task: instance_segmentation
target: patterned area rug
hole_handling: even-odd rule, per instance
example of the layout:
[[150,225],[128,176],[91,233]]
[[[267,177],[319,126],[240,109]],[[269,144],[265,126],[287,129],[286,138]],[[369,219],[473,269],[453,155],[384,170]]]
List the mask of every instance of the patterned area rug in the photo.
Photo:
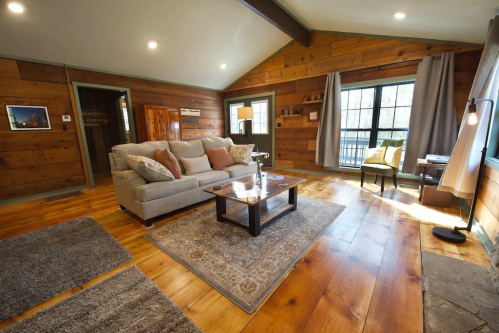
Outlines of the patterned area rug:
[[133,259],[132,255],[124,248],[91,217],[85,217],[0,241],[0,322],[7,319],[63,292],[90,280]]
[[97,284],[64,300],[50,308],[43,310],[20,322],[11,325],[1,333],[8,333],[21,332],[25,333],[54,332],[66,333],[103,332],[109,333],[116,332],[176,332],[180,333],[201,332],[167,296],[135,266],[133,266]]
[[[251,236],[246,229],[227,222],[219,223],[216,219],[216,212],[214,207],[187,217],[148,233],[145,237],[168,254],[206,281],[247,312],[252,313],[287,272],[299,259],[315,241],[333,222],[345,207],[335,204],[299,196],[297,211],[286,213],[264,228],[258,237]],[[268,200],[268,205],[276,205],[288,199],[287,193]],[[238,204],[227,200],[227,210],[234,209]]]

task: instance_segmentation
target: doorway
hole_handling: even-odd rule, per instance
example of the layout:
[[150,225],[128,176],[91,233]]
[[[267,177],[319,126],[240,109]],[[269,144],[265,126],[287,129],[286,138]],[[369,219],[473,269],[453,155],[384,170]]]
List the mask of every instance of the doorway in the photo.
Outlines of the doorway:
[[133,143],[136,141],[133,121],[133,112],[131,106],[129,90],[124,88],[94,85],[74,82],[73,87],[86,159],[87,167],[89,175],[91,187],[95,186],[94,177],[110,175],[111,171],[108,154],[111,152],[111,148],[116,145],[128,143]]
[[[269,153],[269,158],[265,160],[264,165],[271,167],[274,165],[275,127],[275,92],[232,98],[224,100],[225,110],[226,135],[232,139],[235,144],[255,144],[255,151],[265,152]],[[239,107],[253,107],[253,120],[240,121],[237,117]]]

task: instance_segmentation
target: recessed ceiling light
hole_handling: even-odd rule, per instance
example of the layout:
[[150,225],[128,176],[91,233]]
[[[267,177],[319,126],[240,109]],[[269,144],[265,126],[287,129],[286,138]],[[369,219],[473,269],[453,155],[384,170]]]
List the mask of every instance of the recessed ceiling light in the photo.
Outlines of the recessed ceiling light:
[[406,17],[406,14],[401,12],[399,12],[394,15],[396,19],[402,19]]
[[24,8],[20,3],[14,2],[12,2],[8,4],[8,7],[12,12],[17,13],[22,13],[24,12]]
[[158,45],[157,42],[153,41],[152,41],[148,43],[148,47],[151,49],[155,49]]
[[221,69],[225,69],[227,67],[226,64],[221,64],[220,67]]

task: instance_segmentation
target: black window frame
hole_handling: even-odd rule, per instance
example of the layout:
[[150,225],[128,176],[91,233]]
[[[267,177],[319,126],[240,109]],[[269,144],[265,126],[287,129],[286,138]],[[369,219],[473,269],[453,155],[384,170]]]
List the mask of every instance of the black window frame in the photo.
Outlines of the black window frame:
[[[375,148],[377,145],[377,140],[379,132],[399,132],[404,131],[408,133],[409,128],[379,128],[379,121],[381,110],[381,104],[382,90],[384,87],[397,86],[407,84],[415,84],[415,79],[411,80],[381,84],[353,87],[342,89],[341,92],[354,90],[358,90],[374,88],[374,102],[372,112],[373,112],[371,128],[363,128],[341,129],[342,132],[370,132],[369,144],[369,148]],[[357,169],[361,167],[356,165],[358,156],[358,155],[356,155],[354,164],[342,164],[340,158],[340,167],[357,168]],[[360,122],[362,107],[359,111],[359,124]],[[396,98],[394,109],[396,109],[397,105],[397,100]],[[398,106],[399,107],[412,107],[410,106]],[[392,120],[395,121],[395,114]],[[398,96],[398,90],[397,92],[397,98]],[[499,156],[499,149],[498,154]],[[341,150],[340,155],[341,157]]]

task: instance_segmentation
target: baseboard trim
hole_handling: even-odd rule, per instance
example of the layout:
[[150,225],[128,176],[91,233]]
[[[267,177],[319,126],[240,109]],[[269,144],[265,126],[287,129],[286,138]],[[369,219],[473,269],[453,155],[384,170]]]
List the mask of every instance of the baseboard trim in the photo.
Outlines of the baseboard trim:
[[0,205],[4,205],[14,203],[26,201],[44,197],[56,195],[80,190],[88,189],[88,187],[86,186],[79,186],[77,187],[73,187],[61,190],[59,190],[48,192],[44,192],[42,193],[24,197],[13,199],[8,200],[0,201]]
[[[494,246],[491,240],[486,233],[481,225],[480,221],[477,220],[475,216],[473,218],[472,231],[476,232],[485,248],[489,255],[494,247]],[[460,205],[466,215],[469,216],[470,210],[470,208],[467,203],[464,199],[460,198]]]

